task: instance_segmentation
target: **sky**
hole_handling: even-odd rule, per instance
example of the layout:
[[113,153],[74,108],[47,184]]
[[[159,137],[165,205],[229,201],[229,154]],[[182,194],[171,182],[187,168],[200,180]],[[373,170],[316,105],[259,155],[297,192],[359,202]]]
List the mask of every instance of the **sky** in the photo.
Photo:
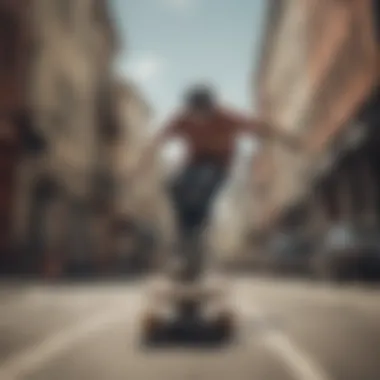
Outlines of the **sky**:
[[254,106],[250,85],[252,72],[258,60],[258,53],[265,10],[265,0],[111,0],[114,15],[121,41],[121,51],[117,59],[116,68],[118,73],[135,81],[153,107],[156,122],[160,123],[172,113],[181,100],[181,96],[187,86],[204,80],[216,87],[223,101],[239,109],[252,111]]

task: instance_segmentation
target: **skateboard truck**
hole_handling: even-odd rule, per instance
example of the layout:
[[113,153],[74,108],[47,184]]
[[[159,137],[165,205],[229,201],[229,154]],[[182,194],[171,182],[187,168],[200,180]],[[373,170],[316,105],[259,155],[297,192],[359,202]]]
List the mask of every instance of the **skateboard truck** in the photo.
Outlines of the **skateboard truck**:
[[234,322],[233,313],[224,305],[225,295],[221,287],[214,287],[200,283],[178,284],[174,282],[165,288],[158,289],[152,293],[150,307],[145,313],[143,317],[143,339],[146,344],[151,345],[180,342],[186,343],[217,344],[227,342],[231,340],[234,330]]

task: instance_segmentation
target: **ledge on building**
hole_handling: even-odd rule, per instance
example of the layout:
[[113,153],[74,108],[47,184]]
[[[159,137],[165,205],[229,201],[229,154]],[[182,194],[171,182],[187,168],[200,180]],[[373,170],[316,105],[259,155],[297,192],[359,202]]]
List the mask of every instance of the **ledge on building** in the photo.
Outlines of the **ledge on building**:
[[109,2],[106,0],[96,0],[95,3],[94,11],[96,18],[102,26],[103,26],[113,51],[117,51],[119,49],[121,42],[120,44],[119,34],[116,28],[116,24],[111,14],[109,7]]
[[97,106],[98,121],[99,131],[100,135],[107,141],[112,141],[118,138],[120,130],[120,126],[118,122],[116,105],[111,83],[105,83],[100,90],[98,95]]
[[15,126],[19,137],[22,149],[24,152],[37,154],[43,151],[46,147],[46,142],[44,138],[41,133],[39,133],[34,123],[33,124],[32,112],[29,110],[21,110],[23,111],[16,112],[12,114],[11,119]]

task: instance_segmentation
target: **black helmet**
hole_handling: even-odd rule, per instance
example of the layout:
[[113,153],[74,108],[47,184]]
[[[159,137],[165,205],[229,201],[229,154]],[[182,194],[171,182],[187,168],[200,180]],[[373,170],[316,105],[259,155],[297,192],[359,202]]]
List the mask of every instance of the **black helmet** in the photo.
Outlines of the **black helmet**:
[[185,103],[186,107],[193,109],[204,109],[208,110],[214,107],[216,103],[216,96],[214,91],[212,87],[204,84],[199,84],[201,85],[196,85],[187,90],[185,94]]

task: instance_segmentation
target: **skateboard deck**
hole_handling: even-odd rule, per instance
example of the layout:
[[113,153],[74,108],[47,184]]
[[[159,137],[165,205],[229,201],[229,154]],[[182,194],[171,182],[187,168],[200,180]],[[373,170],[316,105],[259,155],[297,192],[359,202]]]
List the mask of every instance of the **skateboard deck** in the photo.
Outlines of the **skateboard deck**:
[[142,316],[143,342],[149,344],[198,342],[215,344],[226,343],[231,340],[235,329],[234,314],[229,304],[228,287],[224,281],[213,281],[208,280],[191,283],[184,283],[170,280],[166,278],[162,278],[158,281],[151,283],[150,292],[147,298],[147,306]]
[[151,295],[158,300],[164,299],[170,301],[177,302],[175,301],[188,300],[203,301],[223,297],[227,292],[226,284],[221,282],[213,283],[196,282],[192,283],[188,283],[172,281],[173,282],[167,282],[151,287]]
[[222,296],[224,294],[223,289],[214,287],[208,287],[197,285],[177,285],[161,291],[160,296],[173,301],[178,300],[183,300],[187,299],[196,300],[206,300]]

